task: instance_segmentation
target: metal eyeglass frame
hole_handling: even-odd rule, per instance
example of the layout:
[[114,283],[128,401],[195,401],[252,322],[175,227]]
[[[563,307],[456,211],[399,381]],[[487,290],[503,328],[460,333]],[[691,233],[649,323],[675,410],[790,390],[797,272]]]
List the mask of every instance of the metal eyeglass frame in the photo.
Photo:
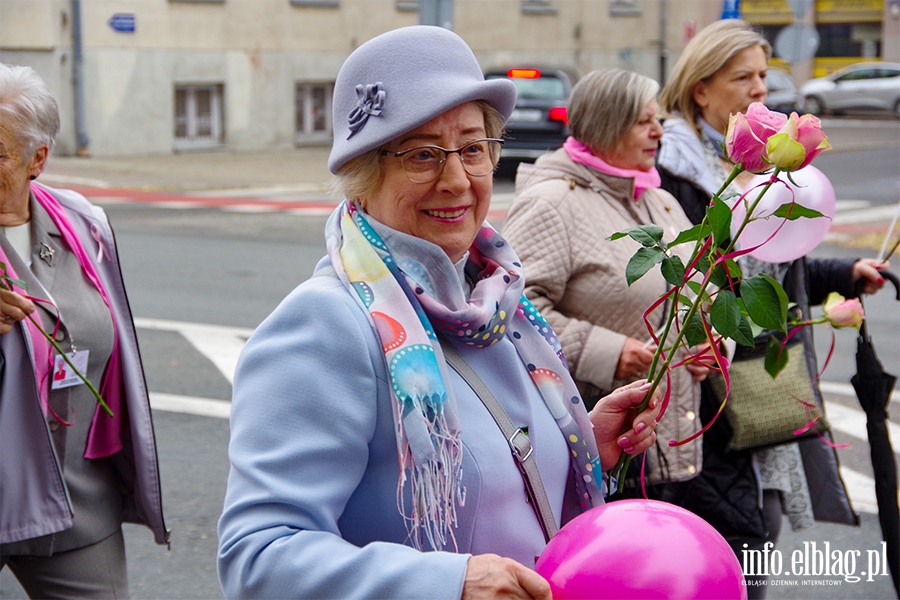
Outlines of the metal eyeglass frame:
[[[492,166],[491,170],[485,173],[477,174],[472,173],[468,170],[468,166],[462,156],[462,151],[474,144],[482,142],[495,142],[503,146],[504,139],[494,138],[480,138],[469,142],[457,149],[448,149],[435,145],[430,145],[420,146],[397,152],[383,150],[379,153],[385,156],[389,156],[401,159],[401,165],[409,180],[414,183],[428,183],[437,180],[441,175],[445,167],[448,156],[455,153],[459,154],[461,163],[465,172],[469,175],[475,177],[480,177],[485,176],[493,172],[496,168],[499,161],[499,151],[496,159],[491,157]],[[418,173],[409,171],[403,158],[409,154],[423,149],[434,150],[438,150],[444,153],[444,156],[440,163],[440,167],[435,173],[433,178],[420,181],[413,179],[413,175]]]

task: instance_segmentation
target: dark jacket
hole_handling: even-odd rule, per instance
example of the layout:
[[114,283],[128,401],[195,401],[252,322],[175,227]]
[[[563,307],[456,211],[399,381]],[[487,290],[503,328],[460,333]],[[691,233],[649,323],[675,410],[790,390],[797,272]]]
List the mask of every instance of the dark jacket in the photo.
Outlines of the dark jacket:
[[[703,471],[693,480],[653,491],[656,497],[679,505],[701,516],[727,538],[765,538],[766,527],[760,502],[759,484],[752,462],[752,450],[727,450],[732,433],[726,418],[720,417],[703,436]],[[797,442],[800,447],[816,520],[857,525],[859,520],[850,505],[847,493],[839,474],[836,452],[815,436]],[[805,317],[809,315],[809,306],[822,303],[829,292],[836,291],[846,297],[855,297],[852,279],[852,266],[856,259],[823,259],[801,258],[792,263],[782,284],[791,301],[796,302]],[[690,220],[696,224],[701,221],[711,198],[710,194],[693,183],[674,175],[662,167],[658,167],[662,181],[662,187],[676,197]],[[707,424],[719,407],[709,383],[703,382],[700,413],[703,424]],[[816,361],[810,327],[800,334],[811,375],[816,376]],[[813,393],[821,406],[821,392],[815,385]]]

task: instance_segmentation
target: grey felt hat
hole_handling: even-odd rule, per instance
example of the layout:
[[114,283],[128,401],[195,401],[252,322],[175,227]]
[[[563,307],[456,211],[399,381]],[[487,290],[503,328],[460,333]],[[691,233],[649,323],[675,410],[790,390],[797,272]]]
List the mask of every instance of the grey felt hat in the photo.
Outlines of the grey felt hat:
[[333,97],[334,142],[328,163],[329,170],[334,174],[349,160],[380,146],[427,122],[455,106],[474,100],[484,100],[508,120],[516,101],[516,87],[507,79],[485,80],[480,67],[472,51],[460,37],[447,29],[431,26],[411,26],[390,31],[374,38],[361,45],[348,57],[337,76]]

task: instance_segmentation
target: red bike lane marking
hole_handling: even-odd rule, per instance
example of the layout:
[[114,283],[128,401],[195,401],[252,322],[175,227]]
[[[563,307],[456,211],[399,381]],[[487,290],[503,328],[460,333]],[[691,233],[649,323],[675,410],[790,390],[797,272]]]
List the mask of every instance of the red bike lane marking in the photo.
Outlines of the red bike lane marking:
[[[188,194],[121,188],[106,188],[71,186],[69,188],[88,198],[97,200],[108,199],[126,203],[157,205],[179,205],[186,208],[208,208],[219,209],[238,208],[251,210],[255,209],[261,212],[274,212],[289,211],[293,213],[302,213],[306,211],[317,214],[334,209],[340,202],[328,199],[318,200],[272,200],[250,197],[232,197],[198,196]],[[488,216],[489,220],[501,220],[505,218],[507,208],[489,210]]]

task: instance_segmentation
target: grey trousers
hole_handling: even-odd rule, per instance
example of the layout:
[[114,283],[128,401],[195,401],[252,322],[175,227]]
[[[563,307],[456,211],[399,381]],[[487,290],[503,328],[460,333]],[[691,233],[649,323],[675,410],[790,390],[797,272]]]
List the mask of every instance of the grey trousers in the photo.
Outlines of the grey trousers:
[[87,598],[94,599],[129,599],[124,539],[120,528],[116,533],[99,542],[86,547],[55,554],[49,557],[19,556],[3,556],[0,568],[8,565],[30,598],[63,599]]

